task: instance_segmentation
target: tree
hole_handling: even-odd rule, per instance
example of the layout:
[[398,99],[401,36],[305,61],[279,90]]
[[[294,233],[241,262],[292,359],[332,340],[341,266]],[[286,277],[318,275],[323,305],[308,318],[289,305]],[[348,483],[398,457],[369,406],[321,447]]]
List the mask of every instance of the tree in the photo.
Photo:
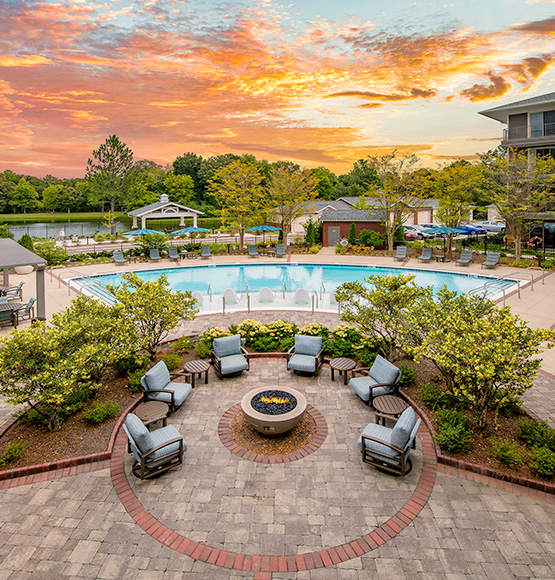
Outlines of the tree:
[[324,167],[318,167],[310,170],[316,181],[316,187],[318,194],[318,198],[324,200],[330,200],[334,199],[334,189],[338,182],[337,176],[328,169]]
[[395,150],[390,154],[374,157],[370,156],[368,163],[375,171],[380,181],[379,184],[372,184],[367,194],[355,207],[362,209],[370,209],[383,213],[389,251],[393,250],[396,233],[401,229],[402,225],[407,219],[423,202],[417,197],[412,176],[415,166],[418,162],[418,158],[414,155],[398,157]]
[[341,319],[357,325],[363,334],[381,339],[381,350],[383,355],[390,360],[395,360],[398,356],[398,351],[405,322],[405,313],[416,301],[420,296],[431,292],[431,288],[421,288],[413,282],[415,275],[394,275],[392,276],[372,276],[364,281],[372,285],[372,289],[358,281],[345,283],[338,287],[335,294],[337,300],[341,305]]
[[[92,157],[87,161],[86,177],[96,185],[98,193],[109,196],[110,201],[110,212],[115,216],[116,202],[121,201],[129,186],[133,170],[133,153],[116,135],[112,135],[96,150],[92,151]],[[115,234],[115,223],[111,222],[110,226],[111,234]]]
[[356,229],[356,224],[352,223],[349,230],[348,239],[348,243],[351,245],[356,245],[357,234]]
[[308,247],[314,246],[315,242],[315,235],[314,224],[311,218],[307,223],[306,225],[305,242]]
[[261,184],[262,176],[257,166],[243,161],[233,161],[216,172],[209,185],[209,189],[218,201],[221,207],[222,219],[230,221],[239,228],[239,247],[243,248],[245,228],[257,219],[261,219],[264,213],[262,208],[263,192]]
[[183,319],[192,321],[198,311],[195,307],[196,301],[189,291],[184,292],[172,291],[170,284],[164,275],[159,276],[156,281],[147,281],[140,279],[135,273],[130,272],[123,275],[123,283],[116,287],[108,285],[108,289],[123,306],[126,317],[135,325],[139,346],[148,352],[152,360],[154,360],[158,346],[179,323]]
[[176,175],[169,171],[164,179],[163,185],[170,201],[184,205],[188,203],[192,200],[194,191],[194,185],[191,177],[187,175]]
[[354,163],[353,168],[349,173],[339,176],[332,195],[332,199],[337,199],[341,197],[358,197],[365,194],[374,184],[379,184],[380,180],[376,170],[367,159],[360,159]]
[[291,170],[288,166],[276,166],[272,172],[268,188],[268,197],[265,204],[268,214],[279,222],[284,234],[284,240],[288,240],[286,234],[290,230],[293,220],[305,214],[307,209],[315,199],[317,194],[315,178],[310,171]]
[[192,180],[195,198],[200,203],[204,193],[205,186],[199,174],[200,169],[203,161],[203,157],[192,152],[188,152],[176,158],[173,163],[173,173],[176,175],[183,175],[190,176]]
[[510,150],[506,152],[497,150],[481,156],[482,168],[491,189],[492,200],[496,206],[499,214],[506,223],[506,232],[515,237],[515,257],[518,261],[521,257],[522,243],[537,220],[536,212],[545,211],[548,204],[555,199],[555,191],[553,185],[555,181],[555,159],[549,156],[539,157],[529,157],[526,151]]
[[27,209],[36,209],[39,205],[39,196],[35,189],[28,182],[25,178],[21,178],[10,194],[10,203],[14,209],[22,209],[25,214]]

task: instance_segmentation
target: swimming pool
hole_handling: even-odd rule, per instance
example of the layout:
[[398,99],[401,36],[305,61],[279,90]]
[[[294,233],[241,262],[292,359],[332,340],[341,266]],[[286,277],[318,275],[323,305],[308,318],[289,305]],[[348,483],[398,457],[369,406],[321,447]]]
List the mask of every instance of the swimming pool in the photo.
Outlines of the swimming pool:
[[[451,290],[461,294],[483,286],[495,278],[468,273],[454,273],[396,267],[324,264],[237,264],[231,265],[188,266],[173,268],[135,271],[143,280],[154,281],[163,273],[175,290],[195,292],[201,311],[222,311],[223,306],[228,309],[287,308],[300,306],[337,311],[337,306],[333,294],[338,286],[347,281],[362,281],[372,275],[411,274],[415,276],[415,283],[422,286],[433,286],[436,291],[445,285]],[[102,298],[102,289],[107,285],[119,285],[122,281],[122,274],[115,273],[93,276],[81,282],[81,289]],[[309,304],[294,303],[295,292],[300,289],[306,290],[310,297]],[[231,289],[237,296],[236,302],[230,297],[224,306],[222,296],[227,289]],[[272,296],[259,300],[258,292],[265,287],[270,288]],[[509,289],[515,282],[506,280],[501,283]],[[494,292],[500,292],[497,285]],[[79,284],[79,279],[73,282]]]

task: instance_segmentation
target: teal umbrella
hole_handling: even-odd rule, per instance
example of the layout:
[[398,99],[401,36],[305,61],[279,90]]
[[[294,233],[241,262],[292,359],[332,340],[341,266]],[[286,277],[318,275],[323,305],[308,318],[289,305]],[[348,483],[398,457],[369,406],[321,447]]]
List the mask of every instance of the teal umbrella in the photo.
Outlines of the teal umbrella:
[[189,234],[195,233],[206,232],[210,231],[209,229],[197,227],[196,226],[193,226],[185,228],[175,231],[171,232],[172,235]]
[[432,234],[437,235],[458,234],[462,233],[466,233],[466,231],[462,229],[445,226],[439,226],[434,228],[426,228],[425,231]]
[[164,235],[164,233],[159,231],[153,230],[146,228],[141,228],[143,229],[132,230],[128,232],[123,232],[122,235],[145,235],[160,234]]
[[249,228],[245,230],[247,231],[268,232],[280,231],[282,229],[281,228],[263,224],[261,225],[256,226]]

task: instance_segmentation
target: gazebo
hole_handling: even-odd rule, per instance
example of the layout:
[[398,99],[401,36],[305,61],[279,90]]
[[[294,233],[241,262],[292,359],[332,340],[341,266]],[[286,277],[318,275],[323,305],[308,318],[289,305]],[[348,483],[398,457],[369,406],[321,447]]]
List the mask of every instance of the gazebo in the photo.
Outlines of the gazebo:
[[0,267],[3,271],[3,285],[9,286],[9,269],[14,267],[33,266],[35,270],[36,284],[37,314],[37,318],[46,318],[45,295],[45,273],[46,261],[42,258],[22,246],[13,240],[8,238],[2,238],[0,241]]
[[184,217],[193,217],[193,226],[197,227],[197,216],[204,213],[170,201],[166,194],[161,194],[160,201],[131,211],[127,213],[133,220],[132,229],[138,229],[137,221],[139,217],[141,220],[141,228],[146,228],[146,219],[180,218],[180,227],[184,227]]

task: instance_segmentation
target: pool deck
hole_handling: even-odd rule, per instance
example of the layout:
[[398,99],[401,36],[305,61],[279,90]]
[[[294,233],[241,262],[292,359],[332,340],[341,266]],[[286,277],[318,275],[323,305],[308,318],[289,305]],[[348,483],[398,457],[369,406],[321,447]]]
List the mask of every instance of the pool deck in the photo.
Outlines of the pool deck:
[[[435,464],[428,433],[421,428],[413,472],[405,478],[389,477],[362,463],[354,445],[361,429],[372,419],[372,414],[341,381],[331,382],[329,369],[324,368],[317,379],[288,374],[283,360],[252,360],[250,371],[237,378],[219,381],[211,369],[208,386],[201,381],[181,410],[169,418],[190,444],[182,466],[154,480],[142,482],[130,475],[131,463],[122,437],[118,438],[112,460],[0,484],[0,580],[101,579],[152,580],[253,578],[257,580],[367,580],[378,577],[432,580],[555,578],[555,497]],[[245,391],[263,382],[286,383],[303,391],[325,420],[325,435],[319,449],[280,464],[265,464],[255,457],[235,455],[224,443],[226,432],[221,423]],[[533,327],[552,327],[555,321],[555,276],[548,277],[506,302]],[[224,326],[248,317],[269,321],[281,317],[303,324],[317,320],[331,327],[339,322],[337,315],[302,312],[265,312],[202,316],[183,325],[179,333],[197,331],[213,325]],[[524,401],[534,412],[555,426],[555,355],[546,350],[540,375]],[[58,279],[70,275],[69,270],[58,269],[47,275],[47,316],[68,306],[73,297]],[[318,255],[294,255],[292,262],[346,263],[326,248]],[[401,265],[391,258],[348,257],[349,264]],[[93,274],[115,271],[114,264],[79,266],[80,273]],[[25,279],[24,297],[32,296],[33,276],[12,276],[12,284]],[[211,263],[253,263],[253,259],[233,257],[212,258]],[[420,265],[414,259],[403,265],[449,271],[453,264]],[[0,424],[7,418],[12,409],[0,403]],[[471,265],[460,272],[483,273],[479,266]],[[499,267],[494,273],[500,276],[515,270]],[[167,260],[155,267],[175,266]],[[117,268],[118,272],[133,269],[133,265]]]

